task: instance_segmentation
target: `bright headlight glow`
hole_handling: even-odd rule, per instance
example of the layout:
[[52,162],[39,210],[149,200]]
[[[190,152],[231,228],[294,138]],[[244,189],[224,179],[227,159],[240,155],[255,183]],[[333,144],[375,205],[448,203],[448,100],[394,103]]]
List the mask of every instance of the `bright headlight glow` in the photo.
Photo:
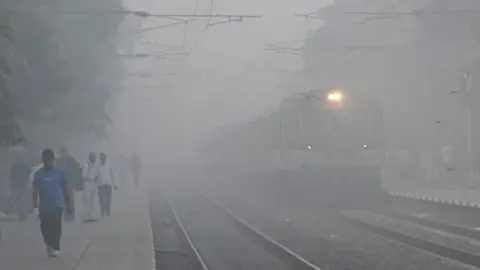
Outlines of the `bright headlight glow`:
[[343,94],[339,91],[333,91],[327,94],[327,100],[332,103],[337,103],[342,101],[343,99]]

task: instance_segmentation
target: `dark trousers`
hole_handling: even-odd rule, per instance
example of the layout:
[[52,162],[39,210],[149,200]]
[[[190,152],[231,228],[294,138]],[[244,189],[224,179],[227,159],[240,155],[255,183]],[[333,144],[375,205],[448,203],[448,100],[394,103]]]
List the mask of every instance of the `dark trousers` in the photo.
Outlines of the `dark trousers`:
[[69,214],[66,207],[64,209],[64,217],[65,221],[73,221],[75,218],[75,192],[74,190],[70,190],[69,193],[70,199],[70,203],[71,211]]
[[41,232],[46,246],[50,247],[56,250],[60,250],[60,241],[62,230],[62,224],[63,208],[57,208],[47,211],[40,211],[40,222]]
[[110,216],[111,205],[112,197],[112,185],[108,184],[103,184],[98,187],[98,195],[101,212],[102,217],[103,216]]

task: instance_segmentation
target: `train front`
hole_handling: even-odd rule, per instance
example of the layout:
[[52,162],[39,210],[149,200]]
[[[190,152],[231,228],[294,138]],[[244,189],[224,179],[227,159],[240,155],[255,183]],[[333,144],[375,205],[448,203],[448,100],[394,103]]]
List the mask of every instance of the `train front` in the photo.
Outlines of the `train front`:
[[294,139],[289,140],[296,146],[293,152],[303,154],[306,158],[297,163],[293,172],[295,181],[301,188],[306,197],[308,193],[324,206],[347,208],[364,207],[382,203],[387,198],[381,184],[383,163],[385,155],[382,109],[375,100],[363,95],[355,95],[344,90],[332,89],[333,90],[310,92],[295,110],[299,124],[299,130]]

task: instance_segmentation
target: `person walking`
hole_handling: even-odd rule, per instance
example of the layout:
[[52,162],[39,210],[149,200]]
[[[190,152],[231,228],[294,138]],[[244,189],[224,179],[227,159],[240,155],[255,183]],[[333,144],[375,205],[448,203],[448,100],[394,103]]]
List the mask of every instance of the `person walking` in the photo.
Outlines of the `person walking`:
[[93,222],[98,221],[93,217],[93,213],[98,184],[99,179],[98,174],[98,168],[96,164],[96,157],[95,153],[90,152],[88,157],[88,161],[85,165],[83,169],[83,214],[84,222]]
[[115,177],[113,171],[113,169],[107,159],[107,155],[104,153],[100,153],[99,176],[98,196],[101,212],[102,217],[106,216],[110,216],[111,212],[112,191],[117,188],[116,183]]
[[40,225],[41,231],[47,250],[49,257],[57,257],[59,254],[62,229],[62,217],[65,206],[69,213],[71,209],[70,201],[65,174],[60,170],[54,167],[54,163],[55,157],[54,152],[50,149],[46,149],[42,151],[42,157],[43,167],[35,172],[33,186],[33,192],[32,196],[34,209],[38,212],[38,216],[40,219]]
[[138,189],[139,185],[141,169],[142,169],[142,163],[136,152],[134,152],[133,155],[130,160],[130,165],[134,180],[134,184],[136,189]]
[[66,221],[73,221],[75,218],[75,191],[82,190],[82,184],[83,180],[82,177],[82,169],[78,161],[68,153],[68,149],[65,147],[61,147],[60,152],[61,157],[56,162],[57,168],[63,170],[66,175],[68,191],[72,200],[71,202],[72,212],[71,214],[64,213]]
[[12,166],[10,174],[10,192],[14,208],[16,213],[21,221],[26,220],[26,214],[27,210],[25,206],[25,197],[29,183],[30,172],[30,168],[26,162],[20,156],[16,158],[16,159]]

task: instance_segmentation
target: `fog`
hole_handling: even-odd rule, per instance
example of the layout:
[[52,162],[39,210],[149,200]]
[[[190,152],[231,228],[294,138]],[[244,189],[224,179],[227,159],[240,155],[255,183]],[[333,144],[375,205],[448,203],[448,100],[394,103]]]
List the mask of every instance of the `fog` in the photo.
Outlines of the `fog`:
[[[130,60],[126,65],[129,73],[142,72],[158,73],[158,76],[151,78],[129,78],[123,82],[127,85],[152,86],[152,89],[138,89],[132,88],[124,91],[118,115],[121,132],[118,132],[118,140],[125,144],[133,144],[133,148],[139,148],[155,162],[160,157],[167,163],[175,160],[175,156],[190,156],[204,138],[216,133],[221,127],[252,120],[276,106],[293,91],[303,91],[283,86],[282,70],[300,70],[302,63],[301,57],[282,54],[264,50],[268,45],[287,41],[287,46],[301,48],[304,34],[320,25],[318,21],[305,20],[294,15],[299,13],[316,11],[320,4],[316,1],[302,1],[298,3],[287,1],[280,6],[277,1],[246,2],[242,1],[215,1],[212,8],[209,1],[199,1],[197,8],[195,1],[166,1],[159,3],[145,1],[125,2],[125,6],[137,10],[147,10],[152,13],[183,14],[225,14],[262,15],[261,19],[245,19],[241,22],[233,22],[214,25],[207,28],[208,23],[222,22],[222,19],[206,19],[183,25],[144,32],[136,36],[135,51],[140,52],[150,52],[162,50],[162,46],[150,44],[155,43],[176,47],[176,51],[187,54],[183,56],[171,56],[162,61],[154,60]],[[147,29],[171,21],[153,18],[143,21],[142,28]]]
[[[28,154],[32,156],[42,148],[68,146],[79,160],[84,160],[88,151],[107,151],[111,157],[138,151],[146,166],[145,178],[154,182],[187,178],[192,181],[218,178],[241,179],[275,178],[280,171],[294,172],[303,166],[317,165],[333,167],[371,163],[380,167],[383,188],[447,187],[455,185],[467,188],[474,185],[479,160],[478,125],[475,120],[479,113],[472,102],[479,97],[474,90],[478,87],[478,20],[474,11],[480,7],[474,0],[450,1],[382,1],[376,0],[350,1],[288,0],[242,1],[238,0],[82,1],[59,0],[55,1],[6,1],[2,19],[6,22],[0,43],[2,71],[2,124],[9,138],[21,131]],[[340,89],[350,101],[351,110],[344,110],[347,119],[336,126],[323,118],[323,101],[313,102],[311,98],[321,100],[330,89]],[[105,14],[122,9],[148,12],[151,16],[140,16],[130,13]],[[12,148],[2,147],[3,167],[8,167]],[[226,15],[231,18],[195,17],[195,15]],[[374,118],[366,115],[367,109],[375,112]],[[167,14],[190,15],[194,17],[171,16]],[[356,114],[352,109],[368,108]],[[262,18],[248,18],[257,14]]]
[[[475,20],[468,11],[476,8],[472,0],[455,3],[424,1],[419,2],[373,1],[336,1],[334,6],[322,9],[331,2],[307,1],[263,1],[259,2],[231,1],[198,1],[166,1],[162,3],[148,2],[124,3],[128,7],[162,13],[263,15],[262,19],[245,19],[241,22],[215,24],[207,28],[206,24],[222,21],[212,19],[196,21],[183,25],[144,32],[136,37],[135,50],[143,52],[158,50],[162,46],[145,43],[158,43],[176,47],[177,51],[187,54],[180,57],[172,56],[163,61],[137,61],[126,65],[130,73],[152,70],[166,75],[149,79],[131,78],[125,84],[158,86],[157,89],[131,89],[123,93],[123,108],[118,126],[122,131],[116,133],[121,144],[141,149],[155,165],[159,157],[163,164],[173,164],[191,168],[201,160],[214,159],[212,149],[199,152],[206,139],[221,135],[222,130],[233,128],[233,133],[240,134],[241,126],[277,111],[282,102],[290,97],[316,89],[338,88],[368,96],[381,107],[384,146],[383,173],[384,185],[395,188],[418,184],[438,186],[451,185],[445,177],[461,179],[456,184],[468,187],[474,177],[476,160],[474,137],[476,129],[467,116],[470,106],[462,101],[468,96],[467,91],[474,88],[475,79],[469,80],[470,88],[465,87],[465,76],[476,70],[475,48],[478,44],[476,32],[469,27]],[[233,171],[246,172],[253,169],[245,160],[258,164],[275,163],[278,168],[288,167],[296,153],[280,163],[270,156],[270,160],[253,153],[250,147],[230,154]],[[226,145],[217,144],[217,148],[234,148],[248,143],[245,135],[239,138],[231,135]],[[271,44],[303,50],[303,55],[298,55],[265,50]],[[450,165],[442,164],[444,146],[453,146]],[[168,22],[154,18],[143,20],[142,29]],[[444,176],[444,165],[455,172],[449,176]],[[314,14],[311,18],[298,17],[296,14]],[[415,14],[416,9],[428,14]],[[290,131],[294,133],[297,128],[292,126]],[[228,158],[219,154],[219,160]],[[196,157],[189,160],[187,165],[186,157]],[[462,19],[455,12],[465,15]]]
[[[117,258],[151,264],[152,254],[158,270],[171,259],[194,264],[196,256],[206,256],[210,269],[229,269],[278,269],[276,260],[295,265],[290,269],[312,269],[310,262],[324,269],[458,269],[479,264],[473,256],[480,250],[473,240],[480,221],[472,214],[480,205],[480,97],[480,0],[1,0],[0,5],[0,239],[6,226],[6,258],[23,248],[22,243],[36,249],[39,245],[26,241],[38,218],[49,256],[57,256],[63,209],[66,221],[78,213],[85,223],[100,221],[102,227],[86,225],[78,236],[70,233],[81,227],[66,225],[66,245],[81,244],[79,259],[69,250],[61,263],[113,263]],[[26,226],[4,225],[18,217]],[[102,218],[95,217],[97,195]],[[22,250],[20,258],[34,253]],[[108,217],[113,200],[113,217]]]

